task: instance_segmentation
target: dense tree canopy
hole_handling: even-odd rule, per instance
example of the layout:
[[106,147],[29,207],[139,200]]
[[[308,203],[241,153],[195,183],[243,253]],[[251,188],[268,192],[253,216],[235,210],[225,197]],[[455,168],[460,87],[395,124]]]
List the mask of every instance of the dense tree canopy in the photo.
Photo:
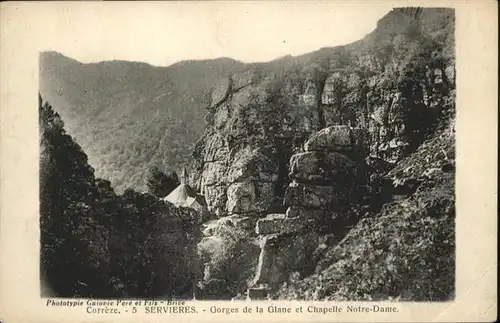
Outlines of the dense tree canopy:
[[169,174],[166,174],[158,169],[159,168],[155,166],[150,168],[148,175],[147,182],[147,186],[149,193],[150,193],[158,197],[164,197],[174,190],[180,183],[177,173],[175,171]]
[[95,178],[94,171],[87,163],[87,156],[65,131],[62,119],[47,103],[43,104],[40,96],[39,101],[40,140],[40,178],[41,276],[53,292],[50,296],[73,297],[123,297],[192,296],[192,282],[196,274],[197,216],[191,211],[176,209],[150,194],[142,194],[129,189],[121,196],[114,193],[109,181]]

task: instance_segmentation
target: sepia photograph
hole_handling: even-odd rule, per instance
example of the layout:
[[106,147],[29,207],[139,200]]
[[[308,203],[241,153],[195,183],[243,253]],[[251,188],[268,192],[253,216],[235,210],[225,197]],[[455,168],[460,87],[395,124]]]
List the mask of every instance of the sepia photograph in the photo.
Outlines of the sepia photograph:
[[0,323],[109,322],[272,322],[493,322],[497,320],[498,222],[497,197],[498,149],[498,3],[493,0],[379,1],[215,1],[12,1],[0,2]]
[[[231,48],[240,43],[228,41],[220,53],[199,51],[199,57],[172,55],[181,53],[168,31],[150,42],[164,41],[166,51],[134,58],[95,52],[84,59],[63,48],[46,48],[39,53],[39,85],[38,96],[39,148],[40,297],[57,298],[203,300],[405,301],[424,302],[454,301],[455,297],[455,117],[456,113],[455,10],[451,8],[395,7],[361,14],[343,29],[357,30],[342,38],[324,33],[308,50],[297,53],[293,46],[297,41],[285,33],[275,49],[265,51],[270,57],[245,55]],[[301,21],[295,28],[311,28]],[[357,28],[366,19],[365,29]],[[221,24],[220,30],[232,29]],[[195,36],[184,41],[197,41]]]

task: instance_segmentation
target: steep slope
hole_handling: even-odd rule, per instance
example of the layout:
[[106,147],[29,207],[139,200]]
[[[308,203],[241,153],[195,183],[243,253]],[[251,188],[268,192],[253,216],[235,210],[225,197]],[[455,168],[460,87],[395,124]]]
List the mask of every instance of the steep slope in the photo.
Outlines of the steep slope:
[[[411,153],[440,127],[447,123],[454,111],[454,10],[442,9],[410,9],[392,11],[379,22],[376,30],[360,41],[344,46],[322,49],[313,53],[297,57],[286,57],[272,62],[252,65],[245,72],[235,73],[223,81],[213,90],[205,134],[195,148],[196,168],[199,174],[198,185],[205,193],[212,211],[220,215],[232,213],[227,207],[234,196],[237,182],[251,181],[255,186],[254,201],[257,195],[271,197],[263,203],[247,203],[254,208],[237,211],[241,213],[265,213],[279,210],[285,188],[288,184],[289,159],[296,152],[300,151],[305,140],[314,132],[331,125],[344,124],[367,130],[366,147],[369,156],[390,167]],[[262,164],[266,171],[234,178],[232,169],[241,167],[246,158]],[[239,184],[240,190],[251,191],[248,184]]]
[[155,166],[167,171],[179,171],[189,160],[192,145],[203,134],[206,94],[219,79],[243,68],[244,64],[227,58],[202,61],[184,61],[168,67],[155,67],[144,63],[120,61],[113,61],[84,64],[54,52],[43,52],[40,56],[40,92],[54,107],[66,121],[67,130],[88,154],[90,163],[96,170],[96,175],[110,180],[119,192],[128,187],[145,191],[145,180],[148,168]]
[[193,295],[192,281],[199,272],[195,255],[195,249],[198,238],[198,218],[193,210],[179,209],[160,200],[149,194],[140,194],[128,189],[123,196],[117,195],[108,181],[95,178],[93,169],[87,164],[87,156],[65,131],[64,124],[59,114],[39,98],[40,146],[40,275],[46,286],[43,290],[45,297],[84,297],[93,298],[174,296],[189,298]]
[[391,299],[415,301],[438,301],[454,299],[455,261],[455,216],[454,171],[455,164],[454,149],[454,132],[451,128],[440,131],[430,140],[426,142],[415,152],[399,163],[387,176],[395,183],[412,183],[410,188],[414,193],[399,195],[384,204],[380,212],[371,212],[364,214],[363,219],[356,224],[338,244],[326,245],[319,245],[316,252],[323,253],[315,269],[316,273],[302,280],[296,275],[288,282],[283,284],[274,295],[274,298],[320,300],[324,299],[347,300],[378,300]]
[[[274,298],[339,299],[377,299],[442,300],[452,298],[454,291],[454,134],[455,94],[454,11],[450,9],[397,8],[383,17],[373,32],[357,42],[296,57],[289,56],[265,63],[238,65],[212,87],[209,78],[206,84],[207,96],[200,89],[196,113],[206,106],[205,132],[194,148],[190,182],[205,194],[210,213],[219,219],[206,226],[204,238],[198,246],[206,270],[202,285],[205,298],[228,298],[249,290],[254,296],[268,291]],[[103,164],[108,175],[119,180],[130,173],[130,182],[139,182],[142,167],[153,160],[169,162],[156,133],[170,130],[175,119],[168,109],[159,111],[140,100],[148,90],[128,81],[134,75],[143,85],[155,72],[140,73],[146,65],[133,63],[123,70],[123,62],[96,63],[114,77],[91,78],[95,93],[126,90],[120,97],[127,114],[123,116],[113,103],[114,109],[85,109],[85,119],[73,114],[73,122],[87,121],[96,134],[86,142],[106,151],[94,151],[94,156],[107,156],[110,164]],[[176,99],[196,93],[184,80],[186,67],[200,62],[186,62],[172,67],[178,74],[169,86],[183,92]],[[140,118],[152,115],[162,121],[156,124]],[[110,142],[120,135],[127,139],[114,147]],[[165,139],[172,150],[171,135],[179,135],[172,132]],[[67,105],[83,115],[75,106],[61,101],[61,107]],[[149,125],[143,136],[139,130],[141,125]],[[126,163],[121,156],[137,156]],[[64,69],[71,77],[73,67]],[[200,79],[209,74],[201,70]],[[116,121],[122,128],[114,129]]]
[[[454,296],[454,136],[455,92],[454,9],[397,8],[381,19],[373,32],[357,42],[296,57],[288,56],[272,62],[252,65],[243,72],[233,74],[212,90],[205,133],[195,146],[193,167],[197,174],[192,179],[205,194],[210,211],[220,219],[215,230],[206,230],[200,248],[213,257],[206,260],[206,268],[240,268],[244,275],[225,282],[233,294],[243,293],[250,286],[249,294],[260,295],[266,290],[275,298],[340,299],[386,299],[392,297],[416,300],[444,300]],[[246,231],[238,242],[244,265],[217,251],[214,240],[223,246],[231,242],[228,232]],[[212,279],[220,279],[219,271],[208,271],[205,281],[209,290]],[[256,243],[262,248],[258,259],[252,257]],[[252,281],[247,269],[258,261]],[[226,290],[219,284],[216,290]]]

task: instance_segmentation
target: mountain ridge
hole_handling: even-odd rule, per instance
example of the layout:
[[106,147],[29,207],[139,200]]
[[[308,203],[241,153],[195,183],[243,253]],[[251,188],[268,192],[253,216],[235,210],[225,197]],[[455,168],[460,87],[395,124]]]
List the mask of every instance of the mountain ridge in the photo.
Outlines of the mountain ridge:
[[[40,91],[42,95],[66,121],[67,130],[84,149],[88,152],[90,163],[96,170],[98,176],[109,179],[119,192],[128,187],[140,190],[146,189],[144,179],[150,167],[158,166],[165,171],[178,171],[187,163],[191,153],[190,148],[202,133],[203,129],[204,108],[204,100],[213,82],[243,68],[243,64],[232,59],[222,58],[214,60],[190,61],[174,64],[168,67],[156,67],[147,63],[122,61],[118,60],[90,63],[83,63],[56,52],[40,52]],[[149,147],[147,152],[139,145],[130,143],[137,140]],[[141,152],[149,156],[140,158]],[[153,152],[159,148],[161,152]],[[133,174],[130,179],[127,174]]]
[[[202,136],[205,126],[205,108],[210,105],[209,94],[230,76],[248,72],[254,75],[253,81],[258,82],[259,75],[280,74],[292,67],[298,69],[313,64],[319,64],[325,67],[338,56],[341,61],[347,47],[352,52],[362,52],[368,49],[376,51],[382,59],[386,49],[378,45],[388,42],[395,34],[407,29],[414,19],[425,20],[422,26],[430,25],[433,32],[441,30],[434,24],[439,24],[442,13],[429,10],[420,11],[414,8],[395,8],[380,19],[373,31],[362,38],[348,44],[331,47],[326,46],[311,52],[295,56],[287,55],[265,62],[246,63],[225,57],[214,59],[180,61],[168,66],[155,66],[148,63],[118,60],[87,63],[83,63],[53,51],[40,53],[40,93],[65,120],[67,130],[88,154],[90,163],[96,170],[96,175],[110,180],[119,193],[128,187],[140,190],[145,190],[144,179],[150,167],[156,166],[165,171],[178,171],[192,162],[191,153],[197,140]],[[374,63],[370,61],[361,66]]]
[[[79,67],[67,60],[68,68],[41,64],[41,72],[49,82],[40,86],[53,97],[48,99],[61,114],[89,154],[89,161],[117,187],[140,186],[148,167],[162,165],[167,170],[189,163],[191,176],[187,181],[205,196],[208,212],[203,229],[203,238],[198,244],[204,275],[199,282],[205,299],[239,298],[247,291],[251,299],[262,297],[263,292],[274,299],[341,300],[400,300],[423,301],[449,300],[454,297],[455,233],[454,179],[455,163],[455,98],[454,9],[399,8],[393,10],[379,21],[376,29],[361,40],[342,46],[325,48],[299,56],[286,56],[270,62],[250,64],[209,64],[185,63],[161,70],[121,63]],[[146,210],[139,218],[149,218]]]

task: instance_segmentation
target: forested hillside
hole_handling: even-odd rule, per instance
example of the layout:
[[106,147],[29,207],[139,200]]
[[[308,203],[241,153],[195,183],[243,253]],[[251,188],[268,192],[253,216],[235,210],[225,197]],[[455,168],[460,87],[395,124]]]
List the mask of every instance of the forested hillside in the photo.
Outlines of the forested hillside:
[[129,187],[141,191],[146,191],[146,179],[149,168],[156,167],[165,172],[179,171],[189,162],[192,148],[197,139],[203,134],[206,96],[212,86],[222,78],[243,68],[244,64],[227,58],[202,61],[184,61],[168,67],[156,67],[144,63],[121,61],[109,61],[97,63],[84,64],[55,52],[43,52],[40,56],[40,93],[65,120],[67,130],[89,155],[89,163],[96,171],[97,176],[108,179],[119,193]]
[[196,256],[196,245],[198,238],[198,217],[191,211],[178,209],[163,202],[150,194],[143,194],[127,189],[123,195],[116,194],[109,181],[95,178],[93,168],[88,165],[86,155],[65,131],[63,119],[46,103],[39,99],[40,145],[40,208],[41,254],[40,263],[41,275],[50,294],[42,296],[107,298],[112,297],[192,297],[195,277],[199,275]]
[[[453,59],[454,44],[452,27],[439,11],[425,11],[421,18],[426,22],[409,24],[409,20],[402,16],[388,16],[379,21],[377,30],[363,39],[346,47],[324,48],[317,51],[296,57],[288,56],[265,63],[246,64],[227,58],[198,61],[183,61],[167,67],[157,67],[138,62],[112,61],[84,64],[55,52],[43,52],[40,56],[40,92],[64,118],[68,131],[89,155],[89,162],[96,170],[96,175],[109,180],[119,193],[129,187],[142,191],[146,189],[145,179],[149,168],[156,167],[165,172],[178,171],[185,165],[191,162],[191,152],[195,143],[204,132],[206,108],[210,103],[207,95],[230,75],[246,71],[256,83],[260,82],[259,78],[274,75],[277,80],[285,78],[289,86],[303,76],[303,72],[315,74],[309,78],[328,84],[333,89],[335,82],[353,87],[357,81],[355,77],[325,80],[325,67],[336,68],[341,75],[356,74],[361,80],[376,79],[378,86],[393,87],[410,73],[423,73],[416,67],[424,61],[439,66],[439,60]],[[350,104],[343,113],[347,119],[362,112],[356,104]],[[416,57],[421,53],[431,53],[435,48],[442,52],[434,57]],[[331,109],[327,109],[324,114],[326,118],[337,118]],[[334,103],[333,95],[329,100]],[[365,87],[364,83],[357,86]]]

